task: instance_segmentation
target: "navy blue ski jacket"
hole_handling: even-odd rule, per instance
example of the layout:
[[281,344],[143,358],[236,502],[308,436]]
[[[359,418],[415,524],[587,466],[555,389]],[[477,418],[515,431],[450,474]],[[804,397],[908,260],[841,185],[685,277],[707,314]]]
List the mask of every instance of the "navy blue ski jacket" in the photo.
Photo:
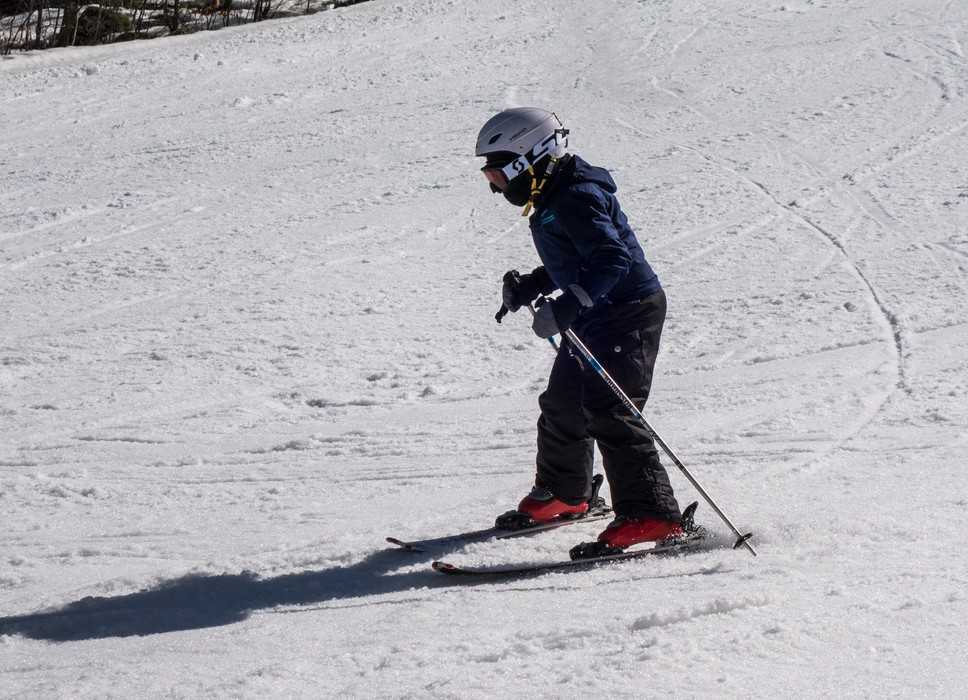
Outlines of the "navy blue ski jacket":
[[616,185],[608,170],[593,166],[576,156],[570,156],[552,177],[529,220],[535,248],[551,280],[561,291],[577,283],[597,305],[609,302],[620,303],[642,299],[661,290],[660,282],[648,262],[615,196]]

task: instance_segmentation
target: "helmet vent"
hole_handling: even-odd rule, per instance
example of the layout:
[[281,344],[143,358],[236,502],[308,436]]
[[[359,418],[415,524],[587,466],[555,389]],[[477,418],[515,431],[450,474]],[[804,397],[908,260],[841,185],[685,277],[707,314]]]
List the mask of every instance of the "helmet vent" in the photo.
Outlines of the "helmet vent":
[[503,136],[503,133],[499,133],[495,135],[488,141],[488,145],[492,145],[497,141]]

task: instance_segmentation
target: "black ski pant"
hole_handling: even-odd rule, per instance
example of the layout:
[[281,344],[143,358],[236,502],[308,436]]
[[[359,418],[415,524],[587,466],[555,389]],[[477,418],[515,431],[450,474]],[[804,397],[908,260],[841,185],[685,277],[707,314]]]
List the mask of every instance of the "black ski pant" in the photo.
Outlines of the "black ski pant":
[[[595,443],[598,445],[616,514],[670,521],[681,521],[681,515],[668,475],[661,463],[652,437],[615,393],[571,344],[564,340],[552,368],[546,390],[539,398],[540,415],[538,423],[536,482],[564,502],[575,505],[590,498]],[[666,295],[661,291],[640,301],[608,305],[576,323],[573,329],[603,367],[641,411],[648,397],[666,311]]]

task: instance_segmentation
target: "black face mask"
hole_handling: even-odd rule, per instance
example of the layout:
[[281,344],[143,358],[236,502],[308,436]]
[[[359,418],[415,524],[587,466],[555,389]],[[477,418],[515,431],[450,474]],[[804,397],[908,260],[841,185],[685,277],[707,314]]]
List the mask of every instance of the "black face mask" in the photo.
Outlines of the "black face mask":
[[522,207],[526,205],[530,199],[531,195],[532,179],[531,174],[526,172],[511,181],[502,193],[505,199],[511,204],[515,206]]

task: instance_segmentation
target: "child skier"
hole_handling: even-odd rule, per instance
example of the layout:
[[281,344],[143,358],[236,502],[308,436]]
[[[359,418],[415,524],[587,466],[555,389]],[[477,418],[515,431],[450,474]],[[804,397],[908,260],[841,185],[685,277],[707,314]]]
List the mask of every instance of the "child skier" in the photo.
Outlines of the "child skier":
[[[566,152],[568,132],[555,114],[537,108],[512,108],[487,120],[477,137],[476,156],[487,158],[482,170],[493,192],[502,194],[510,204],[524,208],[541,265],[526,275],[511,271],[504,276],[502,316],[560,289],[563,293],[538,308],[531,328],[542,339],[572,329],[641,411],[648,397],[666,309],[666,296],[615,197],[616,185],[608,172]],[[592,496],[593,450],[598,443],[617,518],[597,537],[608,549],[622,549],[641,542],[656,541],[682,533],[680,510],[650,434],[587,362],[563,339],[545,391],[539,397],[540,415],[537,428],[537,472],[534,489],[517,506],[518,522],[538,522],[586,513]]]

